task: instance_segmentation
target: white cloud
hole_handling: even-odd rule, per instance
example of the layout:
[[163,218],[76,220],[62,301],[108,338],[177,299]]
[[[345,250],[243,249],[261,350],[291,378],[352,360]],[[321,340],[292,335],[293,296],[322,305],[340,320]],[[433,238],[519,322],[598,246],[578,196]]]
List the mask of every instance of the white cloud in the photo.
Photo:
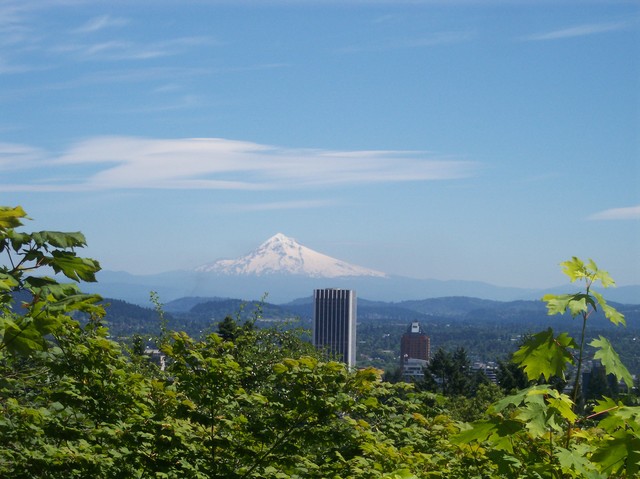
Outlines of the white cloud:
[[579,25],[553,31],[534,34],[523,38],[524,40],[537,41],[543,41],[554,40],[592,35],[619,30],[626,28],[628,24],[621,22],[615,23],[611,22],[611,23],[587,24]]
[[219,45],[219,43],[211,38],[200,36],[198,37],[183,37],[145,44],[141,44],[124,40],[113,40],[95,43],[68,43],[56,46],[50,50],[55,53],[71,54],[85,60],[111,61],[126,60],[144,60],[177,55],[182,53],[192,47],[204,45]]
[[438,32],[420,37],[397,39],[388,39],[378,43],[372,44],[354,45],[346,47],[339,50],[340,53],[381,52],[404,49],[427,48],[442,45],[453,44],[465,42],[473,38],[474,33],[469,31],[448,31],[444,32]]
[[318,208],[333,205],[337,203],[334,199],[330,200],[299,200],[276,202],[258,203],[243,205],[230,205],[230,209],[234,211],[265,211],[280,210],[303,209]]
[[[399,151],[341,151],[281,148],[254,143],[215,138],[173,139],[151,139],[131,137],[96,137],[77,143],[60,156],[47,158],[37,157],[37,164],[31,163],[34,172],[33,179],[27,184],[14,182],[10,187],[13,191],[62,191],[153,188],[174,189],[298,190],[304,188],[352,184],[438,180],[464,178],[474,174],[478,165],[472,162],[438,158],[423,152]],[[15,149],[0,150],[0,166],[11,161],[16,155]],[[25,152],[38,151],[23,147]]]
[[19,144],[5,143],[0,143],[0,172],[21,169],[27,169],[38,164],[46,157],[46,153],[39,149]]
[[88,21],[80,27],[73,31],[76,33],[91,33],[99,31],[107,28],[120,27],[125,25],[129,23],[129,19],[123,18],[113,17],[109,15],[102,15],[93,18]]
[[591,215],[588,219],[593,220],[636,220],[640,219],[640,205],[635,206],[610,209]]

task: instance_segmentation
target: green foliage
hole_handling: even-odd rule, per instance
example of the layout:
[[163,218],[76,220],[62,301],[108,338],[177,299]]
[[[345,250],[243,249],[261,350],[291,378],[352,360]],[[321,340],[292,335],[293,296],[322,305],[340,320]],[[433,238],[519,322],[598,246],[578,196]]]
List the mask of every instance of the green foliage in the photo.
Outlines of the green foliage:
[[[0,388],[0,476],[16,478],[120,478],[124,477],[191,478],[321,478],[330,477],[401,478],[460,475],[467,457],[458,455],[447,437],[458,430],[454,422],[435,407],[429,393],[415,393],[409,385],[382,383],[378,370],[349,371],[344,364],[320,361],[317,351],[301,338],[301,331],[290,327],[262,329],[234,325],[231,335],[210,333],[199,341],[167,327],[157,295],[152,295],[162,325],[158,343],[166,358],[166,370],[144,361],[142,338],[134,338],[131,354],[109,338],[101,319],[104,312],[96,296],[82,294],[75,283],[64,284],[51,277],[31,274],[46,266],[75,281],[93,279],[99,263],[75,256],[74,249],[85,245],[81,234],[45,232],[27,234],[14,231],[25,213],[19,208],[0,208],[0,245],[10,264],[2,269]],[[91,317],[84,327],[72,317],[81,312]],[[23,308],[13,308],[14,295],[21,295]]]
[[[640,408],[600,397],[588,417],[577,408],[575,399],[547,384],[535,384],[504,397],[497,387],[479,381],[474,385],[465,351],[441,352],[443,387],[453,395],[449,398],[414,389],[410,384],[381,382],[381,371],[371,368],[351,372],[343,363],[322,360],[296,327],[259,329],[230,320],[199,340],[168,328],[157,294],[152,296],[162,325],[157,342],[165,358],[166,369],[145,360],[142,338],[134,337],[130,352],[110,339],[102,321],[104,311],[97,296],[82,294],[76,282],[94,279],[99,263],[76,256],[75,249],[85,245],[80,233],[39,232],[30,234],[16,231],[27,216],[21,208],[0,208],[0,252],[8,258],[0,270],[0,477],[23,478],[274,478],[502,478],[638,477],[640,454]],[[531,380],[564,374],[574,362],[579,370],[585,341],[548,331],[532,336],[514,357]],[[569,297],[548,298],[549,311],[568,311],[586,320],[592,310],[609,306],[589,288],[596,277],[608,286],[613,281],[592,262],[571,261],[564,266],[571,278],[588,280],[586,292]],[[628,382],[629,376],[609,342],[602,337],[590,342],[606,372]],[[64,284],[46,275],[48,268],[74,281]],[[625,320],[611,307],[605,315],[617,325]],[[82,325],[73,318],[80,313],[89,317]],[[476,419],[471,425],[458,421]]]
[[515,362],[502,360],[498,362],[497,381],[500,387],[507,393],[512,393],[518,390],[523,389],[529,386],[530,382],[527,376],[522,369]]
[[597,349],[593,359],[600,360],[607,374],[613,374],[617,380],[621,380],[625,382],[627,388],[631,389],[633,386],[633,378],[625,366],[621,361],[618,355],[614,350],[610,342],[604,337],[600,336],[599,338],[592,341],[589,345]]
[[[47,347],[46,336],[59,330],[65,323],[69,314],[83,312],[98,317],[104,314],[102,307],[96,304],[100,300],[99,296],[82,294],[75,283],[59,283],[56,279],[45,276],[34,276],[31,272],[48,268],[75,281],[95,281],[95,274],[100,268],[97,261],[77,256],[74,249],[86,245],[83,234],[46,231],[30,233],[18,232],[15,228],[22,226],[22,221],[27,215],[21,207],[0,207],[0,252],[7,259],[0,267],[0,314],[0,347],[0,354],[5,350],[15,353],[29,354],[37,350],[43,350]],[[15,313],[14,294],[23,293],[24,300],[21,306],[21,314]]]
[[469,397],[457,396],[446,398],[443,403],[452,418],[460,421],[469,422],[479,420],[484,417],[489,406],[493,403],[504,397],[502,390],[495,384],[489,382],[480,384],[477,387],[474,394]]
[[573,356],[570,349],[577,347],[575,341],[566,333],[562,333],[555,338],[552,329],[535,334],[517,351],[513,355],[512,359],[514,363],[521,366],[530,381],[536,381],[541,377],[548,380],[553,376],[559,376],[564,378],[565,371],[568,364],[573,364]]
[[[550,328],[526,340],[513,357],[513,361],[523,369],[530,381],[547,380],[555,376],[563,377],[570,367],[575,364],[575,380],[571,397],[546,384],[530,386],[494,403],[487,411],[487,417],[474,422],[452,439],[460,445],[481,444],[489,450],[487,455],[497,466],[499,471],[509,477],[598,478],[611,477],[637,477],[639,470],[640,408],[626,407],[607,398],[600,399],[591,416],[582,416],[577,401],[580,388],[580,372],[584,362],[585,332],[589,317],[600,308],[614,325],[624,324],[624,317],[606,302],[602,296],[591,289],[597,280],[605,287],[615,284],[607,272],[598,269],[593,261],[584,262],[577,258],[562,263],[563,270],[572,281],[584,281],[585,290],[576,294],[562,295],[547,295],[543,298],[550,314],[561,314],[567,312],[582,319],[581,338],[577,341],[564,332],[556,336]],[[608,340],[601,336],[589,344],[596,349],[594,360],[600,360],[606,372],[632,387],[631,376]]]
[[434,391],[439,390],[443,395],[450,396],[469,396],[475,393],[476,383],[479,378],[472,373],[470,361],[464,348],[458,348],[452,353],[439,348],[431,359],[429,364],[425,369],[425,380],[418,386],[419,388]]

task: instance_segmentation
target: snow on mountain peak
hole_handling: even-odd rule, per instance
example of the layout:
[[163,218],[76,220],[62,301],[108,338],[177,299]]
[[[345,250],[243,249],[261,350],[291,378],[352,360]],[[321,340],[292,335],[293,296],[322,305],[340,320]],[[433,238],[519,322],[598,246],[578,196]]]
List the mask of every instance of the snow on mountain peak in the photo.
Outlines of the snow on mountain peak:
[[350,264],[315,251],[300,244],[295,240],[281,233],[277,233],[260,245],[257,249],[246,255],[236,259],[229,259],[221,260],[198,267],[195,271],[237,275],[254,275],[258,276],[279,273],[330,278],[356,276],[364,276],[383,277],[387,275],[381,272]]

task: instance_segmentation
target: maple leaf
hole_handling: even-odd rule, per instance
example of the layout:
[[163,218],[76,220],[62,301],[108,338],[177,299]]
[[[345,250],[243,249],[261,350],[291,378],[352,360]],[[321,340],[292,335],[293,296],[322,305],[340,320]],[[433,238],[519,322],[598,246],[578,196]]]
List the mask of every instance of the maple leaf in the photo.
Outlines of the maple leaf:
[[577,348],[575,341],[566,333],[562,333],[558,336],[554,337],[553,330],[550,328],[545,331],[540,332],[524,343],[522,347],[513,354],[513,361],[522,367],[530,380],[537,380],[542,376],[547,380],[553,376],[564,377],[564,373],[568,363],[573,364],[573,357],[570,350],[572,348]]
[[619,356],[609,341],[601,335],[598,339],[594,339],[589,345],[598,349],[594,355],[594,359],[600,360],[605,369],[606,373],[615,375],[618,381],[623,380],[629,389],[630,391],[633,386],[633,378],[628,370],[621,361]]

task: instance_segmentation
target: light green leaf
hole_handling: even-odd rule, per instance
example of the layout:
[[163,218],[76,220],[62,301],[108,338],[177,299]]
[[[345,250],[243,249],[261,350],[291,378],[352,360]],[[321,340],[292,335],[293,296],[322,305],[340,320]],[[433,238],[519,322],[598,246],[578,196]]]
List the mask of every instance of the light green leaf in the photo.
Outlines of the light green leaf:
[[611,286],[615,286],[616,284],[614,280],[611,277],[606,271],[599,271],[598,274],[598,279],[600,279],[602,286],[606,288]]
[[611,286],[615,286],[615,281],[611,277],[607,271],[600,270],[592,259],[589,259],[587,266],[592,273],[593,280],[600,280],[602,286],[606,288]]
[[589,310],[587,304],[592,302],[588,296],[583,294],[575,294],[571,299],[568,304],[568,308],[572,317],[574,317],[581,313],[585,313]]
[[597,349],[593,359],[600,360],[605,369],[606,373],[615,375],[617,380],[623,380],[630,390],[633,386],[633,379],[630,373],[617,354],[608,340],[602,336],[599,336],[599,339],[594,339],[589,345]]
[[474,441],[483,442],[490,436],[495,428],[496,422],[495,420],[486,420],[482,421],[477,421],[471,424],[469,428],[461,431],[459,433],[452,437],[452,442],[459,444],[466,444]]
[[543,397],[541,396],[548,391],[548,386],[544,385],[541,386],[537,385],[519,391],[512,395],[507,396],[490,406],[490,412],[500,412],[510,406],[520,406],[527,398],[531,402],[535,402]]
[[549,396],[552,396],[547,399],[549,407],[554,409],[565,419],[571,423],[573,423],[577,420],[578,416],[573,409],[574,404],[568,395],[560,393],[552,389]]
[[417,476],[416,476],[409,471],[411,470],[406,469],[402,469],[393,472],[389,474],[382,476],[384,479],[417,479]]
[[640,406],[624,406],[615,412],[625,421],[625,425],[630,428],[634,430],[638,433],[640,433]]
[[553,331],[550,327],[548,330],[538,333],[522,345],[520,349],[513,354],[513,361],[521,366],[529,379],[530,380],[538,380],[541,376],[548,380],[551,376],[563,377],[568,364],[573,364],[573,357],[569,348],[578,348],[573,339],[565,333],[561,333],[558,337],[553,337]]
[[640,407],[623,406],[621,402],[617,404],[609,398],[605,398],[607,401],[597,405],[601,412],[608,412],[598,424],[599,427],[610,433],[612,433],[619,429],[628,429],[636,431],[636,433],[640,433]]
[[602,307],[605,316],[609,321],[615,325],[621,324],[626,326],[626,322],[623,314],[619,312],[614,308],[607,304]]
[[554,455],[558,460],[564,472],[574,471],[580,475],[580,477],[590,479],[598,479],[606,477],[599,473],[594,467],[594,466],[586,457],[589,451],[587,446],[578,447],[576,450],[569,450],[562,447],[557,448]]
[[593,407],[593,411],[596,413],[608,412],[612,410],[623,406],[622,402],[616,402],[612,399],[607,397],[603,397],[603,398],[596,401],[597,405]]
[[21,218],[25,218],[27,217],[26,213],[21,206],[14,207],[10,207],[0,206],[0,229],[4,229],[15,228],[22,225]]
[[0,273],[0,292],[10,291],[19,285],[19,283],[13,276],[4,273]]
[[588,311],[588,304],[595,308],[595,303],[592,297],[589,295],[580,293],[576,294],[565,294],[561,295],[547,294],[542,299],[546,304],[548,315],[563,314],[568,310],[573,317],[586,312]]
[[462,431],[451,438],[452,442],[458,444],[467,444],[475,441],[480,442],[489,441],[496,449],[505,450],[512,452],[511,436],[523,430],[523,424],[517,421],[497,417],[487,420],[474,422],[469,429]]
[[548,315],[564,314],[568,306],[574,295],[566,294],[560,295],[548,294],[543,296],[542,300],[546,303],[547,311]]
[[561,263],[562,272],[570,278],[571,282],[573,282],[579,279],[587,276],[586,268],[582,260],[574,256],[571,260],[565,261]]
[[517,417],[524,422],[527,429],[533,437],[539,437],[545,435],[548,431],[547,416],[548,408],[543,404],[531,403],[519,410]]
[[608,304],[604,298],[601,294],[596,292],[591,292],[596,299],[601,309],[604,313],[606,318],[615,325],[621,324],[626,325],[626,322],[624,318],[624,315]]

